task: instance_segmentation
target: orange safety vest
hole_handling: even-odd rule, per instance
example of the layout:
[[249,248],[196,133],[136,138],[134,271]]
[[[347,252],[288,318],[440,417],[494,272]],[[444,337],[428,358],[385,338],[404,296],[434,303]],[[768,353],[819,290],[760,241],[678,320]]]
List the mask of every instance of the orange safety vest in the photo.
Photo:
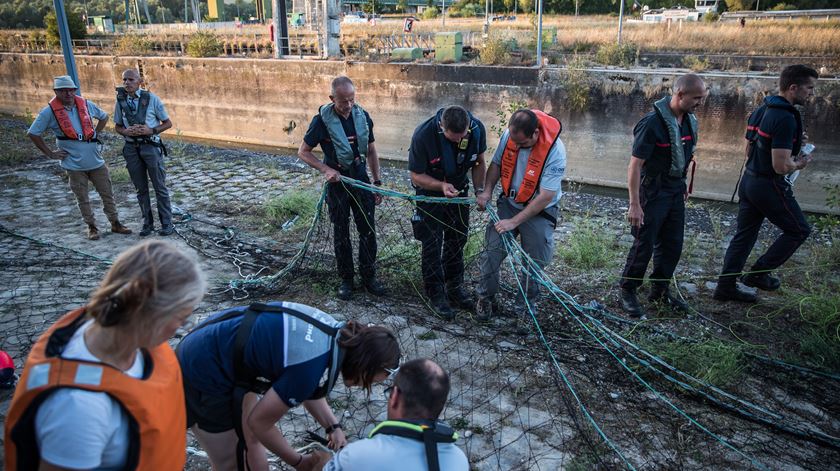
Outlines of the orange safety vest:
[[40,458],[35,432],[35,418],[38,406],[57,388],[73,388],[106,393],[121,404],[129,416],[129,447],[128,460],[124,469],[141,471],[182,470],[186,459],[186,413],[181,371],[175,354],[166,342],[144,353],[145,361],[143,378],[133,378],[104,363],[64,359],[58,356],[73,334],[85,321],[85,308],[81,308],[64,315],[40,337],[29,354],[23,373],[11,402],[5,424],[5,470],[10,471],[38,469]]
[[[542,172],[550,150],[559,136],[562,129],[562,125],[559,120],[539,110],[531,110],[537,115],[539,134],[537,142],[532,148],[528,159],[524,177],[514,201],[524,205],[534,197],[540,181]],[[501,181],[503,194],[509,197],[511,185],[520,149],[512,140],[508,138],[501,162]]]
[[94,138],[95,132],[90,115],[87,108],[85,99],[77,95],[74,98],[79,115],[82,127],[82,137],[78,136],[73,126],[72,122],[66,109],[57,97],[50,100],[49,105],[56,119],[61,130],[66,137],[73,140],[80,140],[89,141]]

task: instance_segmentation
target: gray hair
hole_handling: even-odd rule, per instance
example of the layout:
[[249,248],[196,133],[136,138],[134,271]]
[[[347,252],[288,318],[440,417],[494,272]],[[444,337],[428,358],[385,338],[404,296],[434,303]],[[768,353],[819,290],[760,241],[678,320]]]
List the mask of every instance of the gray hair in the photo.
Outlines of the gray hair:
[[338,88],[349,87],[355,89],[354,85],[351,79],[345,76],[338,76],[332,81],[331,86],[331,96],[335,96]]

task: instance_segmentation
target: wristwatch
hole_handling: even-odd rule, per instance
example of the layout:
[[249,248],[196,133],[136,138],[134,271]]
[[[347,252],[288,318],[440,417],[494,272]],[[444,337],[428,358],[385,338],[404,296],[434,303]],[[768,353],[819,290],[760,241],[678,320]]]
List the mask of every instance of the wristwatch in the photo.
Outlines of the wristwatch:
[[325,428],[325,432],[328,436],[329,435],[334,431],[338,429],[343,429],[342,425],[340,423],[336,423],[329,426]]

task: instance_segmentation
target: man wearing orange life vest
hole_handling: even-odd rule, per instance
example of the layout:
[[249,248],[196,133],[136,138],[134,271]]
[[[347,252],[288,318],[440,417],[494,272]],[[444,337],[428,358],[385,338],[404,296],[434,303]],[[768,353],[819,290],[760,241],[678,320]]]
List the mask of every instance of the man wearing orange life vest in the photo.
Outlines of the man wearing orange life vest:
[[[70,188],[75,196],[84,221],[88,226],[88,239],[97,240],[100,236],[91,207],[88,194],[88,181],[92,183],[102,199],[105,214],[111,223],[111,232],[130,235],[131,230],[122,225],[119,220],[108,169],[99,151],[97,136],[108,122],[108,114],[103,111],[90,101],[76,95],[77,87],[72,78],[66,75],[54,78],[54,89],[55,97],[40,112],[28,131],[28,135],[38,149],[48,158],[60,160],[61,166],[68,174]],[[52,130],[56,137],[58,150],[53,150],[41,136],[48,129]],[[93,119],[98,119],[97,125],[93,127]]]
[[[486,232],[486,250],[482,257],[480,269],[481,275],[478,290],[479,299],[477,313],[479,319],[486,320],[500,312],[495,297],[499,287],[499,267],[507,254],[502,237],[506,234],[519,235],[522,248],[541,268],[550,263],[553,255],[553,232],[555,228],[559,201],[562,194],[561,183],[566,167],[566,149],[559,137],[562,127],[559,120],[541,111],[524,109],[515,112],[511,117],[508,128],[503,134],[487,173],[483,192],[477,196],[476,202],[480,210],[485,209],[497,182],[501,181],[502,191],[497,202],[498,222],[488,225]],[[527,272],[523,285],[528,305],[533,306],[539,294],[539,286]],[[517,312],[526,312],[525,301],[520,292],[517,297]],[[521,334],[527,334],[527,325],[520,323],[517,331]]]

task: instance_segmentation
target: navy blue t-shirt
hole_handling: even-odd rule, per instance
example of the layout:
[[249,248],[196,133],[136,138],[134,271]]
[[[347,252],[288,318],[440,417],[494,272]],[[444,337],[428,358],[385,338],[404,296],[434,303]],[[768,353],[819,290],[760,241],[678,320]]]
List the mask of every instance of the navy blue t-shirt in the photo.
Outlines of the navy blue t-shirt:
[[[763,175],[777,175],[772,166],[772,149],[788,149],[792,151],[797,151],[801,142],[797,127],[797,121],[795,116],[790,110],[770,107],[766,107],[763,117],[758,122],[761,107],[752,112],[748,121],[747,138],[751,135],[751,127],[755,127],[754,131],[758,133],[759,140],[764,141],[753,149],[753,154],[746,165],[748,169]],[[765,104],[791,105],[788,101],[778,95],[765,98]],[[769,142],[769,147],[764,145]]]
[[[441,181],[445,175],[443,168],[442,156],[439,142],[441,138],[439,134],[440,128],[436,115],[422,123],[414,130],[409,150],[409,171],[420,174],[427,174]],[[469,171],[479,162],[473,159],[474,155],[465,155],[464,162],[456,166],[458,173],[453,177],[447,177],[446,181],[459,190],[464,190],[467,186],[469,181],[468,176]],[[486,152],[486,134],[484,126],[480,120],[473,118],[473,121],[478,128],[479,138],[476,155]],[[451,145],[453,155],[458,156],[459,152],[459,144],[444,139],[444,145]]]
[[[355,175],[347,169],[340,169],[336,157],[336,152],[327,128],[320,114],[316,114],[313,118],[303,139],[306,144],[314,148],[320,145],[325,156],[324,163],[334,169],[343,171],[346,175],[357,179],[359,175]],[[356,140],[356,132],[354,120],[352,114],[346,119],[336,113],[337,117],[338,116],[355,156],[356,160],[360,158],[360,154]],[[367,111],[363,110],[367,121],[369,132],[369,143],[373,143],[375,139],[373,131],[373,123]],[[364,170],[363,165],[361,170]]]
[[[287,406],[293,407],[312,397],[329,365],[330,349],[322,349],[328,336],[316,328],[306,330],[310,325],[290,316],[274,313],[262,313],[257,317],[246,345],[244,360],[247,366],[258,375],[269,380],[274,390]],[[237,316],[230,319],[199,327],[184,338],[178,347],[177,352],[183,375],[196,390],[213,395],[226,395],[232,393],[234,386],[234,346],[237,330],[244,316]],[[300,346],[299,338],[295,336],[317,337],[317,349],[308,353],[307,358],[301,358],[300,352],[289,352],[290,345],[296,342]],[[309,315],[315,308],[293,303],[282,304]],[[244,310],[244,307],[236,307],[214,314],[204,323],[210,323],[214,319],[236,310]],[[293,324],[296,332],[291,332]],[[273,306],[281,303],[268,303]]]
[[[668,131],[663,122],[656,112],[652,111],[644,116],[636,125],[634,129],[634,138],[632,155],[645,161],[642,170],[642,180],[648,174],[661,174],[661,188],[677,190],[681,192],[685,192],[685,182],[683,178],[669,176],[671,161],[671,144]],[[684,117],[680,125],[680,133],[686,161],[684,172],[688,169],[695,146],[688,117]]]

